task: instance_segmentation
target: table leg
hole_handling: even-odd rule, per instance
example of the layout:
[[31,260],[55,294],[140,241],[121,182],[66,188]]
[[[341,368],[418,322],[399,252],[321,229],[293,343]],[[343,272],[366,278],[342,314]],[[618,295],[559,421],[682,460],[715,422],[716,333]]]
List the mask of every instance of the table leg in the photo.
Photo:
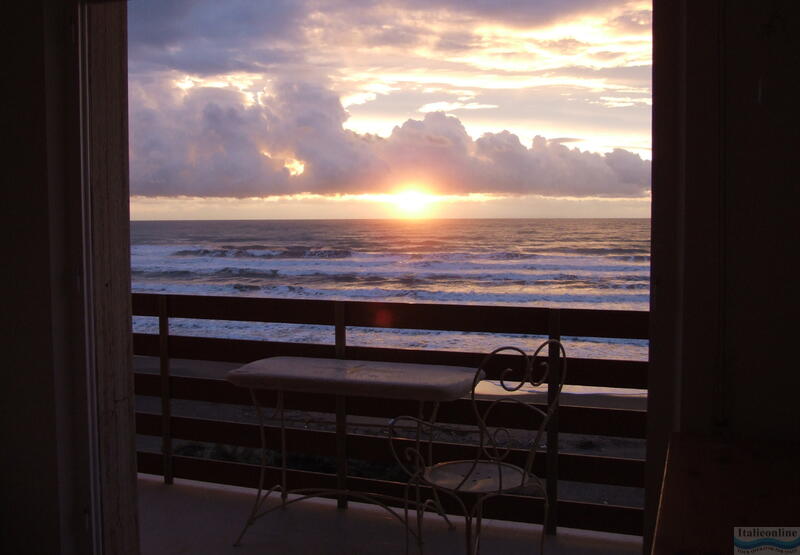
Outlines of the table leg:
[[258,516],[259,511],[266,496],[263,496],[265,475],[267,462],[266,455],[266,447],[265,426],[262,408],[259,403],[254,390],[250,388],[249,392],[254,406],[256,410],[258,421],[260,445],[260,462],[258,486],[253,506],[250,515],[247,519],[243,528],[233,545],[239,546],[244,535],[248,528],[254,523]]
[[285,505],[288,493],[287,484],[287,477],[288,455],[286,447],[286,430],[284,416],[284,395],[283,391],[277,391],[276,407],[279,415],[281,440],[280,454],[281,460],[281,496],[282,504]]
[[[427,457],[426,462],[429,466],[433,464],[433,444],[434,438],[433,427],[436,423],[440,405],[440,401],[434,401],[430,417],[428,421],[431,425],[427,448]],[[433,486],[432,490],[433,498],[436,509],[439,514],[445,521],[451,530],[455,528],[445,512],[439,496],[437,488]],[[420,402],[420,420],[424,420],[424,415],[423,402]]]
[[[337,454],[337,489],[343,491],[347,489],[347,478],[346,425],[346,398],[343,396],[336,396],[336,432]],[[347,508],[347,495],[343,494],[338,497],[337,504],[338,508],[343,509]]]

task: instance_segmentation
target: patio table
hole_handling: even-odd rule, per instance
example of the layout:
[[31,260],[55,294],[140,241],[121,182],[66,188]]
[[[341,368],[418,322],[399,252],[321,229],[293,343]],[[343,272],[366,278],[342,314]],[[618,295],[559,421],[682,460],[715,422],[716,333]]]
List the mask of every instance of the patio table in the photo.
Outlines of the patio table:
[[[453,401],[468,395],[472,388],[476,369],[467,367],[409,363],[282,356],[257,360],[227,373],[226,379],[237,386],[248,388],[258,413],[262,454],[259,486],[252,512],[235,544],[239,544],[246,530],[259,518],[278,507],[259,512],[264,501],[272,491],[281,491],[282,507],[287,504],[286,498],[288,493],[298,493],[302,495],[289,503],[314,496],[338,494],[338,506],[345,509],[348,496],[376,502],[402,521],[400,516],[374,496],[354,493],[346,489],[346,419],[345,398],[350,397],[367,397],[411,400],[420,402],[420,415],[425,402],[434,402],[432,420],[435,416],[439,402]],[[286,458],[283,392],[332,394],[336,399],[337,474],[337,488],[332,490],[286,490]],[[256,389],[275,390],[277,395],[276,412],[280,421],[281,439],[281,483],[274,486],[263,497],[266,460],[264,454],[266,450],[263,413],[255,394]]]

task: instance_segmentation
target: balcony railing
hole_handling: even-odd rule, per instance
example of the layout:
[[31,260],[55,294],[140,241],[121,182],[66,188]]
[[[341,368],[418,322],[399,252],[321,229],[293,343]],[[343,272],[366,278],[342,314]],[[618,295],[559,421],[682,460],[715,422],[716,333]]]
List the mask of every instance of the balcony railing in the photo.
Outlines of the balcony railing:
[[[220,297],[180,295],[133,294],[133,315],[159,318],[159,334],[134,334],[134,354],[160,357],[160,375],[137,373],[135,377],[136,395],[161,397],[161,414],[137,412],[137,434],[162,437],[162,453],[138,452],[139,470],[164,476],[169,483],[175,477],[251,487],[257,482],[258,467],[247,464],[174,455],[171,442],[176,439],[252,447],[259,446],[258,428],[253,424],[171,415],[171,400],[176,399],[251,406],[248,392],[219,379],[170,375],[170,358],[243,363],[270,356],[286,355],[477,366],[485,353],[368,347],[347,345],[347,327],[438,330],[493,333],[628,339],[648,339],[648,312],[520,307]],[[313,344],[169,335],[169,318],[183,318],[256,322],[326,325],[335,327],[335,344]],[[550,448],[547,457],[537,458],[537,473],[562,480],[639,488],[644,486],[644,460],[561,452]],[[646,410],[561,406],[558,415],[558,431],[565,433],[644,439],[646,426]],[[642,508],[559,499],[555,512],[559,526],[641,535],[642,531]],[[647,389],[647,362],[570,357],[567,385]],[[524,522],[542,522],[542,500],[519,495],[505,495],[485,507],[485,517]],[[337,439],[334,431],[290,429],[286,439],[288,452],[337,457]],[[417,413],[417,403],[388,399],[350,398],[346,402],[347,415],[386,418]],[[392,463],[386,437],[347,434],[347,457],[366,461]],[[335,414],[335,398],[318,394],[286,395],[286,409]],[[288,476],[289,488],[336,488],[336,475],[292,469]],[[402,497],[403,483],[347,476],[348,489]],[[468,425],[475,417],[467,400],[442,405],[438,421]],[[439,442],[436,453],[447,458],[474,456],[473,446]],[[522,420],[518,407],[510,406],[498,424],[513,429]],[[498,379],[505,366],[502,360],[488,371],[488,379]],[[275,394],[261,391],[259,399],[266,406],[274,406]],[[266,480],[279,481],[277,467]],[[510,457],[525,457],[521,450]]]

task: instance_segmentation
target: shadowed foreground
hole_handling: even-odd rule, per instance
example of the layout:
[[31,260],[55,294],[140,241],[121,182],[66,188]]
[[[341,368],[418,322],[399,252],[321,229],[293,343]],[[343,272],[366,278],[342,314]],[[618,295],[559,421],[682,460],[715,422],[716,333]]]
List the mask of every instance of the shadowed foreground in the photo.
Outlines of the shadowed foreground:
[[[266,516],[249,529],[240,547],[234,548],[231,544],[241,529],[252,503],[253,490],[178,479],[172,486],[163,485],[160,477],[139,474],[139,502],[142,555],[168,555],[188,553],[195,555],[303,554],[307,553],[330,554],[388,555],[404,553],[404,530],[401,524],[383,510],[373,506],[352,502],[346,511],[337,510],[334,500],[314,499],[301,502]],[[558,537],[546,539],[547,554],[625,555],[641,553],[641,537],[559,528]],[[529,555],[537,551],[540,526],[486,520],[482,534],[482,553],[522,554]],[[464,552],[463,523],[457,522],[458,530],[450,531],[439,517],[426,518],[426,554],[459,554]]]

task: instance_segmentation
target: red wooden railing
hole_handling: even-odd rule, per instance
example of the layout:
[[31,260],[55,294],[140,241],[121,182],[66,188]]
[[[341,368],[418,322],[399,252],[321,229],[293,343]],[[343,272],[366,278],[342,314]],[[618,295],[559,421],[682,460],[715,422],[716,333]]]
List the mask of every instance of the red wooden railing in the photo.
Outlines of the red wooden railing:
[[[418,350],[349,346],[345,338],[349,326],[563,336],[639,339],[648,338],[648,312],[460,305],[278,299],[176,295],[133,294],[133,315],[159,317],[159,334],[134,334],[134,354],[161,357],[161,375],[136,373],[136,395],[162,397],[162,414],[137,413],[137,434],[162,436],[162,453],[139,452],[139,467],[142,472],[162,473],[169,482],[172,476],[251,487],[257,480],[257,467],[245,464],[172,455],[171,440],[180,439],[245,446],[258,446],[258,430],[251,424],[171,416],[171,399],[250,405],[249,393],[222,380],[170,375],[169,360],[175,358],[213,361],[244,362],[275,355],[310,356],[477,366],[484,353]],[[328,345],[178,336],[169,335],[169,318],[182,318],[327,325],[335,327],[335,344]],[[644,460],[565,453],[550,450],[549,460],[539,457],[538,473],[555,468],[560,480],[643,488]],[[646,426],[646,411],[563,406],[559,410],[559,432],[644,439]],[[558,525],[585,529],[642,534],[642,508],[559,500],[557,505]],[[570,358],[566,384],[646,389],[647,362]],[[542,522],[541,500],[509,494],[486,506],[486,517],[518,521]],[[291,428],[287,437],[289,451],[333,457],[337,454],[334,432]],[[390,418],[403,414],[416,414],[416,403],[385,399],[353,398],[347,400],[347,415]],[[392,462],[386,437],[347,434],[348,457],[371,461]],[[287,395],[285,408],[334,414],[336,404],[330,395]],[[402,483],[348,476],[348,488],[402,497]],[[289,473],[289,487],[335,487],[336,475],[296,470]],[[442,405],[438,421],[467,424],[475,417],[467,400]],[[474,455],[474,447],[442,442],[436,446],[438,455],[447,458]],[[497,423],[512,428],[524,419],[511,404]],[[504,366],[502,358],[488,373],[490,379],[497,379]],[[274,395],[264,391],[260,398],[266,407],[274,403]],[[524,456],[515,452],[511,459]]]

